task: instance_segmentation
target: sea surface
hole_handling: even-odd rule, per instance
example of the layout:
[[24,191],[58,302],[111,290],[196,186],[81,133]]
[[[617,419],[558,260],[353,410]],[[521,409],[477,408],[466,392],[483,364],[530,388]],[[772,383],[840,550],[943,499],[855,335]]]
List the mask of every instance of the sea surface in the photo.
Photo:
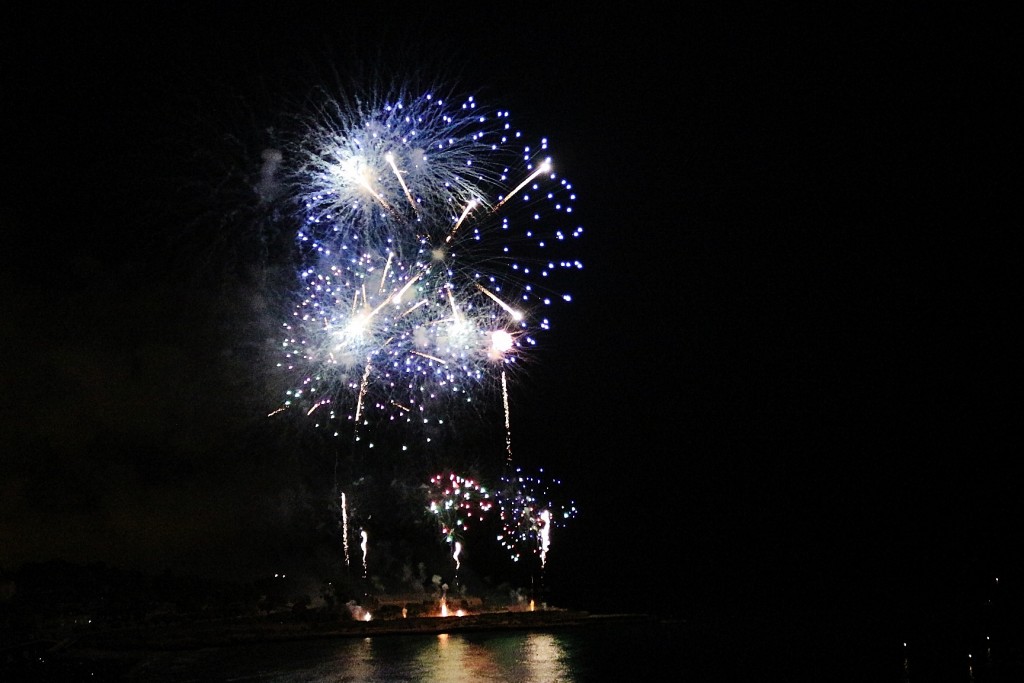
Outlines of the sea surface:
[[193,681],[359,682],[363,683],[430,682],[579,683],[621,681],[853,681],[902,683],[1024,681],[1020,646],[992,641],[971,643],[922,638],[915,642],[891,642],[893,634],[874,628],[836,631],[826,625],[761,622],[744,625],[733,622],[716,624],[650,618],[559,627],[546,630],[486,631],[434,635],[404,634],[283,641],[135,654],[131,662],[99,659],[80,663],[75,671],[39,668],[32,680],[115,680],[183,683]]

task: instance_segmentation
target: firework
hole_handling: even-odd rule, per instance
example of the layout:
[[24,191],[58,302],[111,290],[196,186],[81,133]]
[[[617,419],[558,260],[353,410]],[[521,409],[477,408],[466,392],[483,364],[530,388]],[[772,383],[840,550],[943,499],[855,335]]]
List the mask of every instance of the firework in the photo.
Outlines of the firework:
[[[291,318],[283,323],[280,363],[289,383],[281,406],[272,412],[302,411],[318,424],[347,424],[354,441],[396,423],[403,439],[419,430],[430,439],[450,417],[465,410],[503,409],[507,467],[512,467],[509,386],[515,369],[529,358],[556,307],[573,299],[563,282],[583,265],[574,255],[583,231],[574,221],[575,192],[552,159],[547,138],[530,138],[513,126],[509,112],[480,106],[474,96],[450,98],[398,88],[390,93],[326,101],[302,122],[300,134],[267,161],[276,188],[290,187],[295,198],[299,269]],[[501,481],[501,541],[515,559],[528,547],[546,564],[551,529],[575,515],[575,505],[559,506],[550,491],[554,485],[518,471]],[[498,502],[478,482],[450,473],[430,478],[429,511],[435,517],[458,573],[467,525],[484,517]],[[345,563],[349,564],[346,499],[342,497]],[[366,534],[362,533],[363,571],[366,575]]]
[[519,562],[524,551],[539,555],[542,569],[546,563],[547,555],[550,544],[550,532],[553,527],[562,526],[578,514],[574,501],[560,502],[561,480],[544,480],[543,468],[535,475],[525,474],[521,468],[517,468],[512,472],[502,477],[502,485],[497,496],[502,528],[498,541],[509,553],[513,561]]
[[546,138],[530,142],[512,126],[508,112],[484,110],[471,96],[455,106],[431,94],[411,97],[400,91],[392,97],[373,97],[349,107],[330,101],[307,122],[306,132],[290,151],[304,213],[297,237],[305,262],[300,274],[302,293],[285,328],[282,367],[301,379],[286,394],[285,404],[308,412],[325,411],[330,421],[343,417],[358,426],[375,419],[427,422],[498,388],[499,380],[536,345],[536,333],[550,328],[549,311],[558,302],[572,299],[559,284],[563,273],[583,268],[571,252],[583,229],[573,224],[574,189],[553,167]]
[[431,476],[428,489],[429,491],[428,510],[436,519],[444,541],[450,545],[457,571],[460,565],[459,556],[463,547],[464,535],[474,521],[482,521],[494,506],[494,501],[488,489],[474,480],[452,473]]
[[494,499],[488,489],[474,480],[452,473],[436,475],[430,478],[428,509],[436,518],[445,541],[450,543],[456,540],[461,540],[472,522],[483,520],[494,505]]

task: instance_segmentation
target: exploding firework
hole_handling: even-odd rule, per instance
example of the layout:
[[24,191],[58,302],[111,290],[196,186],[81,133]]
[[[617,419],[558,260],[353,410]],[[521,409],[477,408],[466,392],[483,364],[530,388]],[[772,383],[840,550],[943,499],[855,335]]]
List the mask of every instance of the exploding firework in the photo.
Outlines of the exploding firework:
[[459,556],[461,552],[465,533],[473,521],[482,521],[494,506],[494,501],[488,490],[473,479],[469,479],[453,473],[434,475],[429,481],[428,510],[435,517],[444,540],[451,548],[457,572],[460,566]]
[[554,168],[545,138],[531,144],[512,125],[507,111],[484,111],[471,96],[454,106],[430,93],[412,98],[401,93],[346,107],[332,101],[308,122],[306,133],[291,151],[304,212],[297,237],[305,263],[299,277],[303,291],[285,328],[281,366],[300,379],[286,393],[285,404],[310,412],[325,410],[331,422],[343,417],[358,427],[376,419],[422,423],[440,419],[482,395],[504,390],[498,381],[537,344],[536,333],[550,328],[549,310],[559,301],[571,301],[569,292],[559,288],[562,274],[583,268],[572,254],[583,229],[573,224],[574,189]]
[[502,477],[502,485],[497,495],[502,527],[498,540],[516,562],[520,561],[523,551],[536,554],[540,557],[541,567],[545,567],[550,541],[551,528],[562,526],[578,514],[574,501],[560,502],[561,480],[544,480],[542,468],[536,476],[524,474],[520,467],[510,474]]
[[[503,410],[508,468],[511,464],[509,379],[530,357],[557,306],[573,300],[565,281],[583,266],[575,255],[583,230],[574,221],[575,192],[552,159],[547,138],[529,138],[512,125],[509,112],[481,107],[474,97],[441,97],[434,91],[415,95],[400,87],[388,94],[325,102],[301,124],[301,133],[272,158],[274,188],[289,187],[297,207],[298,285],[290,319],[284,322],[280,365],[288,382],[282,405],[273,412],[300,411],[341,434],[340,423],[356,442],[396,424],[403,440],[419,432],[430,440],[450,418],[465,411]],[[524,548],[538,554],[544,567],[552,529],[575,515],[575,505],[559,506],[550,492],[555,485],[517,471],[501,481],[501,542],[517,562]],[[497,499],[478,482],[451,473],[430,478],[429,506],[458,571],[467,527],[498,505]],[[349,564],[347,507],[342,497],[345,564]],[[414,461],[403,461],[406,480],[421,481],[424,470],[408,478]],[[366,463],[353,464],[351,477],[361,476]],[[448,449],[443,466],[459,468]],[[366,575],[366,536],[363,531],[361,550]]]

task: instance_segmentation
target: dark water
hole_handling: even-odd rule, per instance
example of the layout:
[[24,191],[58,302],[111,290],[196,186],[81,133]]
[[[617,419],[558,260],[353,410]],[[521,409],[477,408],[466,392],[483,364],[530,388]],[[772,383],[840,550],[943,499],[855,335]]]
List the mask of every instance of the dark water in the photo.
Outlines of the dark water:
[[345,681],[375,683],[402,681],[443,681],[455,683],[498,682],[528,683],[621,680],[652,679],[674,639],[671,627],[622,632],[603,627],[578,627],[565,630],[469,633],[425,636],[407,635],[292,643],[203,651],[157,658],[134,670],[133,679],[152,681],[220,680],[225,681]]
[[132,667],[121,680],[169,681],[344,681],[374,683],[409,681],[466,683],[489,682],[525,683],[633,680],[657,680],[662,674],[664,663],[683,641],[684,624],[647,621],[567,627],[545,631],[490,631],[433,635],[403,635],[283,642],[207,649],[185,652],[159,653]]
[[622,681],[853,681],[902,683],[1024,681],[1020,645],[1004,642],[956,642],[923,632],[909,643],[892,641],[894,634],[878,624],[839,630],[814,623],[795,624],[786,620],[723,624],[654,620],[616,621],[538,631],[494,631],[437,635],[394,635],[281,642],[153,653],[129,660],[82,662],[72,676],[68,670],[38,669],[30,680],[114,680],[162,682],[213,681],[343,682],[568,683]]

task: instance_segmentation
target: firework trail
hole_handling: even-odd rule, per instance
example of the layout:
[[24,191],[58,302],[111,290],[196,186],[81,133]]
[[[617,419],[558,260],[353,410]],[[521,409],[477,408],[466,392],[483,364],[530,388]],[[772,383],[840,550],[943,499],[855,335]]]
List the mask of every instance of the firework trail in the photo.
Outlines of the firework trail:
[[472,96],[455,105],[429,93],[413,97],[399,90],[395,95],[372,97],[355,105],[327,102],[307,123],[305,134],[289,151],[304,213],[297,237],[305,263],[299,275],[303,290],[285,327],[280,366],[301,379],[286,392],[285,405],[299,407],[307,413],[326,412],[325,421],[350,420],[356,430],[374,420],[422,423],[440,419],[481,396],[496,392],[506,373],[536,345],[536,333],[551,328],[548,314],[556,302],[573,298],[559,285],[560,275],[583,268],[571,252],[583,229],[573,223],[574,189],[552,166],[546,138],[531,143],[511,124],[508,111],[483,109]]
[[539,551],[542,570],[546,565],[546,559],[548,550],[550,546],[551,511],[547,509],[543,509],[540,513],[538,522],[539,546]]
[[340,502],[342,517],[342,530],[343,546],[345,566],[350,567],[350,561],[348,537],[348,510],[345,492],[341,492]]
[[366,578],[367,574],[367,562],[368,540],[368,534],[365,530],[361,530],[360,533],[361,541],[360,546],[362,553],[362,558],[363,578]]
[[521,468],[517,468],[512,472],[502,477],[502,484],[497,496],[502,528],[498,540],[509,553],[513,561],[518,562],[524,551],[539,555],[542,569],[546,564],[547,555],[550,545],[550,534],[552,527],[562,526],[578,514],[574,501],[560,502],[561,480],[544,480],[542,468],[537,475],[525,474]]

